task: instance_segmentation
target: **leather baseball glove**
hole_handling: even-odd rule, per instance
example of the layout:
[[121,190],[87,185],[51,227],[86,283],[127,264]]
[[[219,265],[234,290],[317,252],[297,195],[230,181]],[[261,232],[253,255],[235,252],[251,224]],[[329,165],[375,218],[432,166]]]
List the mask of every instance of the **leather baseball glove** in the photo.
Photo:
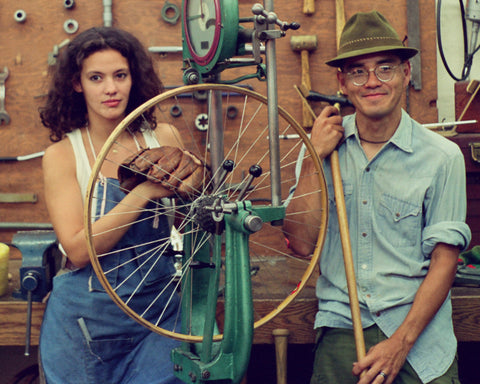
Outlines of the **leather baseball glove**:
[[148,180],[154,183],[157,183],[181,196],[193,194],[198,194],[204,185],[207,185],[210,179],[210,172],[207,165],[203,162],[194,154],[176,147],[166,146],[149,149],[144,149],[123,161],[118,170],[118,177],[121,188],[127,191],[131,191],[134,187],[143,182]]

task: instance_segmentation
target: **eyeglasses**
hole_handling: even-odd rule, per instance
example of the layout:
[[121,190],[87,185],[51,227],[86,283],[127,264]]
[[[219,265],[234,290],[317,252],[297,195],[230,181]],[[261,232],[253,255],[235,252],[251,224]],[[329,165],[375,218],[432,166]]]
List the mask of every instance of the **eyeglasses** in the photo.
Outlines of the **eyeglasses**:
[[375,75],[379,81],[383,82],[387,82],[391,81],[394,77],[396,70],[400,65],[389,65],[381,64],[383,65],[378,65],[374,68],[370,69],[358,68],[346,73],[347,77],[352,81],[355,86],[362,86],[367,83],[369,78],[370,72],[374,72]]

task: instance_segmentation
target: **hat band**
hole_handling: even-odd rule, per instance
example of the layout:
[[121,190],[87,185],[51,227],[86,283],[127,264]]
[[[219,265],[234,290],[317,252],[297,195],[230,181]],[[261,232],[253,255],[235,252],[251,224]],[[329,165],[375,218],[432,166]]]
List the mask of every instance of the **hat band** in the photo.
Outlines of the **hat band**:
[[357,50],[362,49],[369,48],[373,46],[378,46],[378,41],[382,41],[386,45],[390,45],[397,46],[400,48],[404,48],[404,46],[400,44],[398,39],[390,37],[367,37],[363,38],[354,40],[347,42],[341,46],[339,50],[339,54],[342,54],[349,46],[349,50]]

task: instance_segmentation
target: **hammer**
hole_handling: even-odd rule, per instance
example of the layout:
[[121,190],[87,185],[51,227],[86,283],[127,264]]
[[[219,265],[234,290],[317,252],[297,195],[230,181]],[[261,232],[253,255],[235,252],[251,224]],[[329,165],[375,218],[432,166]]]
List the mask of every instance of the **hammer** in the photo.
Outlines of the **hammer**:
[[[296,52],[301,51],[301,85],[309,91],[311,88],[311,83],[309,69],[309,52],[314,51],[317,47],[317,35],[302,35],[298,36],[292,36],[290,41],[291,45],[291,49]],[[303,101],[302,107],[303,125],[304,128],[311,128],[313,125],[313,120],[312,116],[309,111],[308,106],[308,102],[304,100]]]
[[340,95],[325,95],[311,90],[307,93],[305,89],[301,88],[300,89],[305,96],[306,100],[311,101],[317,101],[326,102],[332,105],[338,104],[341,107],[353,107],[352,103],[345,97]]
[[315,11],[315,7],[314,0],[304,0],[303,7],[303,13],[307,15],[312,15]]

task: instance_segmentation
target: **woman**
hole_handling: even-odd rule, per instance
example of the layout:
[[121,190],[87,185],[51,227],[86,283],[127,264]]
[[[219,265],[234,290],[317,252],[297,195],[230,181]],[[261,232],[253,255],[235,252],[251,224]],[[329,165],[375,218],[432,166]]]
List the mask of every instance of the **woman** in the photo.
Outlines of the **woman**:
[[[50,130],[53,143],[45,152],[43,164],[46,204],[55,232],[66,258],[66,273],[56,276],[43,321],[40,339],[41,364],[48,384],[84,383],[176,383],[169,352],[179,343],[151,332],[128,317],[110,298],[102,288],[90,264],[85,237],[83,214],[87,183],[96,157],[109,135],[128,113],[162,91],[162,84],[155,73],[151,59],[139,41],[129,33],[113,28],[91,28],[79,35],[63,50],[58,62],[46,104],[40,111],[42,122]],[[138,185],[128,194],[117,188],[110,188],[111,183],[117,183],[117,164],[141,148],[165,146],[183,147],[177,131],[170,125],[156,123],[152,110],[134,122],[118,138],[119,150],[112,154],[114,162],[104,162],[100,174],[109,181],[97,184],[97,193],[106,193],[110,201],[122,200],[122,204],[111,204],[97,209],[99,219],[93,223],[94,245],[98,254],[127,248],[126,244],[144,240],[149,237],[168,238],[169,230],[167,217],[157,217],[155,226],[150,219],[132,225],[138,218],[140,210],[132,210],[127,207],[146,207],[149,202],[171,196],[173,191],[147,181]],[[152,281],[157,284],[174,272],[173,259],[165,257],[156,266],[156,273]],[[173,328],[178,326],[177,312],[178,302],[177,297],[162,318],[161,328]],[[114,259],[106,262],[122,263],[132,258],[132,251],[124,250]],[[149,301],[155,293],[146,284],[139,294]],[[118,290],[119,295],[127,294],[135,288],[125,284]]]

